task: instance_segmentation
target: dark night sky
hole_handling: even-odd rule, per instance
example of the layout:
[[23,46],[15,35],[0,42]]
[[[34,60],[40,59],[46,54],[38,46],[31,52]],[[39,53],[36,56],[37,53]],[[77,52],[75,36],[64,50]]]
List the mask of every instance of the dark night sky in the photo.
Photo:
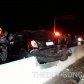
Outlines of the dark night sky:
[[14,4],[5,5],[1,5],[0,11],[1,9],[0,16],[0,27],[2,27],[4,31],[7,30],[11,32],[14,32],[25,29],[42,29],[53,30],[54,18],[55,17],[61,16],[66,15],[64,16],[70,15],[74,15],[74,20],[67,20],[69,21],[62,20],[58,20],[57,18],[56,22],[56,26],[57,28],[65,31],[69,31],[69,30],[73,32],[75,32],[76,30],[76,32],[80,30],[80,32],[84,30],[84,20],[83,22],[84,18],[84,14],[83,12],[84,8],[83,10],[84,7],[82,2],[76,1],[72,2],[70,1],[64,2],[66,1],[60,1],[55,3],[49,2],[39,2],[27,3],[25,4],[21,2],[21,4],[16,4],[12,3]]

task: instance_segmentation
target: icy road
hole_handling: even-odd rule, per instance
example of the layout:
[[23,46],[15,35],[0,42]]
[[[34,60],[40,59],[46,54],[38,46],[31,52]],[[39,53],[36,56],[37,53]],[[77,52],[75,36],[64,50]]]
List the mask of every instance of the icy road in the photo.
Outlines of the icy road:
[[75,63],[71,65],[65,69],[60,73],[59,74],[59,75],[53,78],[44,84],[84,84],[84,57],[82,58]]

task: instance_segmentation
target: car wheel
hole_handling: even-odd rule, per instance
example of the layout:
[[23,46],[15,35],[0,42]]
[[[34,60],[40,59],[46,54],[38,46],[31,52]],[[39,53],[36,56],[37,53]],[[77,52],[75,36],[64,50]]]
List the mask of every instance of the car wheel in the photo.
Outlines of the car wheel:
[[67,56],[71,56],[72,55],[72,51],[73,50],[69,49],[67,51]]
[[28,56],[28,52],[23,48],[21,48],[19,54],[19,59],[27,58]]
[[60,53],[61,53],[61,57],[60,60],[63,61],[67,60],[68,58],[67,51],[68,50],[64,48]]

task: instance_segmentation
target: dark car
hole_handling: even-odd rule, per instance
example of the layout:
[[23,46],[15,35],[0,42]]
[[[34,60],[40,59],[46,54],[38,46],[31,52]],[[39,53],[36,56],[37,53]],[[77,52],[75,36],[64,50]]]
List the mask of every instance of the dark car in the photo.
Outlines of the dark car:
[[29,57],[33,56],[37,56],[36,57],[38,61],[38,62],[42,63],[43,62],[52,62],[58,60],[63,60],[63,61],[67,59],[70,53],[69,53],[67,48],[66,48],[62,50],[61,51],[58,47],[58,41],[55,37],[54,39],[55,36],[49,31],[41,30],[37,31],[23,30],[25,31],[16,32],[18,33],[14,34],[13,39],[6,44],[7,46],[7,59],[16,60]]

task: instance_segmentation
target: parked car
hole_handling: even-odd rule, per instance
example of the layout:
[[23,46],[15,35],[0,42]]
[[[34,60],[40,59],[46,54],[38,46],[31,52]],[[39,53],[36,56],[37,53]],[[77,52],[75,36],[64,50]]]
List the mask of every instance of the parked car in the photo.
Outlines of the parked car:
[[63,61],[67,59],[70,54],[71,56],[71,51],[69,49],[65,48],[62,50],[60,50],[58,43],[58,41],[50,31],[40,30],[36,31],[24,30],[25,31],[20,31],[15,34],[14,33],[13,39],[6,44],[7,48],[7,59],[16,60],[25,58],[29,57],[34,56],[36,57],[39,63],[51,62],[59,60],[62,60]]

